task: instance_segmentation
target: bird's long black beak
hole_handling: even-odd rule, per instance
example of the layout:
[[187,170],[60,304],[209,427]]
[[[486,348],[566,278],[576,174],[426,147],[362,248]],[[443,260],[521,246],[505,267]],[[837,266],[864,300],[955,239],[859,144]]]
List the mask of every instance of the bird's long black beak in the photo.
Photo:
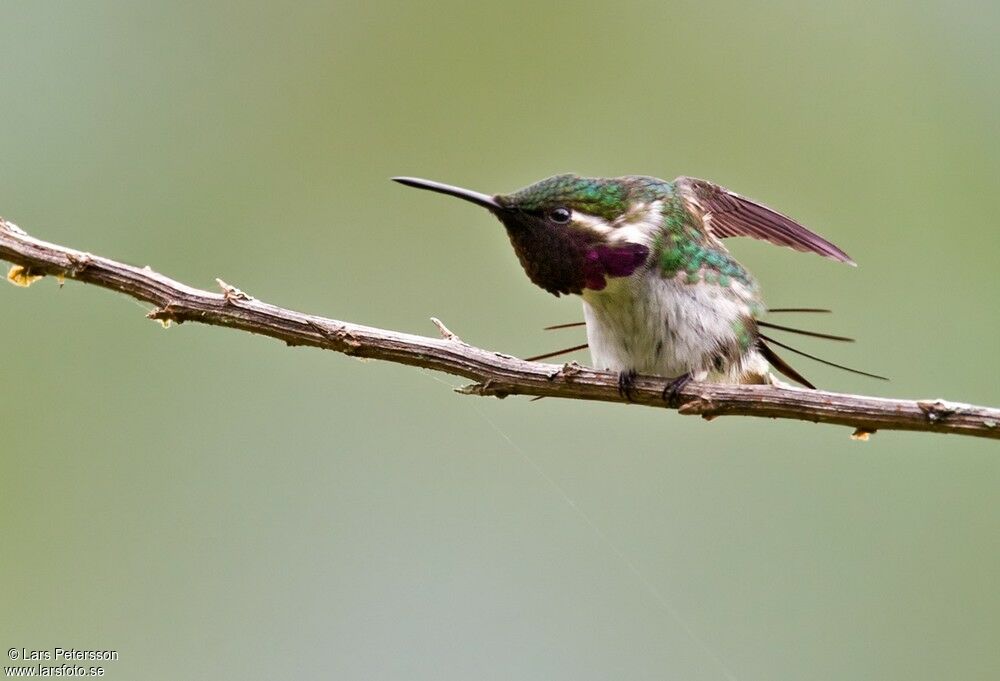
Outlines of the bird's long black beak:
[[456,197],[465,200],[493,211],[500,211],[502,207],[493,196],[458,187],[424,179],[409,177],[393,177],[392,180],[408,186],[423,189]]

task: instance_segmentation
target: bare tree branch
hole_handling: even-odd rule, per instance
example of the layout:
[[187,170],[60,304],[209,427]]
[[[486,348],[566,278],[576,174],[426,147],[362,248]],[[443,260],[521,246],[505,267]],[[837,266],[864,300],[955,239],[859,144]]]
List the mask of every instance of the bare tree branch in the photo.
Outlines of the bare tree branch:
[[[218,279],[221,294],[195,289],[146,268],[140,268],[35,239],[10,222],[0,219],[0,258],[14,264],[7,279],[24,286],[43,274],[64,277],[120,292],[156,307],[147,317],[166,323],[191,321],[232,328],[279,339],[291,346],[312,346],[351,355],[432,369],[472,379],[477,382],[458,390],[463,394],[502,397],[519,394],[623,403],[616,375],[569,363],[562,366],[529,362],[466,344],[435,318],[442,340],[338,321],[285,309],[259,301]],[[813,421],[853,427],[855,437],[861,439],[878,430],[904,430],[950,433],[1000,439],[1000,410],[940,400],[898,400],[783,387],[690,383],[677,393],[678,412],[710,419],[723,414]],[[664,379],[640,376],[636,382],[632,401],[645,406],[668,407],[662,398]]]

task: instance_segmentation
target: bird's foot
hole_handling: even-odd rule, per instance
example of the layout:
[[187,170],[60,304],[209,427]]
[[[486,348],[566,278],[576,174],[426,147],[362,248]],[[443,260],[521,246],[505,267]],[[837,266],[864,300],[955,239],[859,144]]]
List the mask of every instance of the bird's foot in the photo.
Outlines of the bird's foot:
[[663,390],[662,395],[663,400],[672,408],[677,408],[679,405],[679,393],[692,379],[691,373],[688,372],[676,377],[668,380]]
[[629,370],[618,373],[618,393],[629,402],[634,402],[634,385],[637,374],[636,370]]

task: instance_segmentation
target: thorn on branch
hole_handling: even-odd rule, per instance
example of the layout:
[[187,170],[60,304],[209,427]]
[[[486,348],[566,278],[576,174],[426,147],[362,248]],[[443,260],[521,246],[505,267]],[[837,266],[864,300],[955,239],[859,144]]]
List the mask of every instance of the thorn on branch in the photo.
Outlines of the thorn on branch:
[[466,345],[457,334],[453,333],[441,320],[435,317],[431,317],[430,320],[437,328],[443,339],[452,342],[454,342]]
[[68,251],[65,256],[70,263],[70,276],[75,277],[81,272],[87,269],[92,264],[93,260],[92,256],[86,253],[83,253],[79,255]]
[[684,402],[677,407],[678,413],[685,415],[700,415],[706,420],[710,420],[718,415],[710,413],[715,410],[715,405],[709,400],[702,397],[695,397],[695,398]]
[[940,399],[932,400],[918,401],[917,406],[925,415],[928,421],[933,422],[937,422],[946,418],[958,412],[959,408],[958,406]]
[[229,284],[217,277],[215,281],[216,281],[223,293],[223,296],[226,303],[232,304],[236,301],[248,301],[253,300],[253,298],[240,289]]
[[459,387],[454,389],[455,392],[463,395],[484,396],[492,396],[498,399],[504,399],[509,396],[509,392],[495,388],[493,379],[488,379],[479,383],[474,383]]
[[159,321],[164,329],[170,328],[171,323],[181,324],[183,320],[177,317],[175,313],[171,308],[171,304],[168,303],[167,305],[161,308],[157,308],[149,312],[146,316],[149,319]]
[[551,380],[562,377],[571,377],[578,374],[582,371],[583,367],[575,361],[571,361],[564,364],[556,370],[548,374],[547,378]]

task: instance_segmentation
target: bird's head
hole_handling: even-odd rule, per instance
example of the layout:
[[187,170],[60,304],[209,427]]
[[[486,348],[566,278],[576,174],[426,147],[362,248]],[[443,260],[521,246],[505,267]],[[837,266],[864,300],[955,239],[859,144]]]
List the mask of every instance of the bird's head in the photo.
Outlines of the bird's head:
[[488,209],[503,223],[520,262],[532,282],[553,294],[581,293],[586,289],[600,291],[606,287],[609,279],[628,276],[647,264],[650,254],[652,237],[661,219],[656,192],[649,185],[652,178],[587,178],[569,174],[550,177],[511,194],[490,195],[418,178],[398,177],[394,179],[402,184],[454,196]]

